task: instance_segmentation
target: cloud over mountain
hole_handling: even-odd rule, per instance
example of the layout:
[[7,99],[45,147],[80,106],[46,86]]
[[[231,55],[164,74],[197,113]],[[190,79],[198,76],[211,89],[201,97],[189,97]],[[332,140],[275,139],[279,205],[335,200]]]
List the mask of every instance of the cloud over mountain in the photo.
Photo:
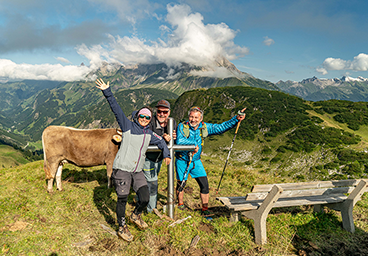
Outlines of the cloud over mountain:
[[322,74],[325,75],[327,74],[329,70],[344,70],[363,71],[367,71],[368,69],[368,54],[360,53],[359,55],[355,56],[353,60],[351,61],[344,60],[339,58],[326,58],[323,63],[321,67],[317,68],[316,70]]
[[[215,24],[203,24],[203,16],[199,13],[192,13],[191,8],[187,5],[168,5],[166,20],[169,26],[161,26],[162,32],[167,34],[166,40],[159,38],[155,41],[148,42],[136,36],[131,37],[109,36],[110,41],[107,46],[93,47],[89,50],[94,52],[94,54],[100,56],[99,60],[105,58],[111,61],[120,62],[125,64],[142,63],[147,64],[160,63],[164,63],[170,66],[176,66],[183,62],[197,66],[211,65],[220,55],[230,60],[243,56],[249,53],[249,49],[235,44],[233,41],[236,35],[236,31],[232,30],[225,23]],[[84,48],[87,46],[83,45],[79,48]]]
[[[88,59],[89,65],[81,67],[73,65],[63,66],[59,64],[54,65],[48,64],[37,65],[23,64],[17,64],[9,60],[4,59],[0,59],[0,64],[10,63],[6,69],[0,69],[0,77],[7,77],[11,79],[38,79],[61,80],[69,81],[83,79],[85,75],[101,66],[103,62],[128,64],[141,63],[145,64],[164,63],[170,66],[180,66],[183,62],[191,65],[204,66],[215,66],[214,63],[217,58],[222,57],[231,60],[241,57],[249,53],[249,48],[237,45],[233,42],[237,32],[224,23],[214,24],[204,24],[203,17],[200,13],[193,13],[191,9],[188,5],[168,5],[167,7],[167,15],[165,19],[167,25],[162,25],[160,28],[163,34],[164,38],[159,38],[155,41],[148,41],[135,35],[130,37],[126,36],[122,37],[118,35],[108,35],[108,43],[89,46],[82,44],[76,47],[78,54]],[[58,60],[65,61],[62,57],[58,57]]]

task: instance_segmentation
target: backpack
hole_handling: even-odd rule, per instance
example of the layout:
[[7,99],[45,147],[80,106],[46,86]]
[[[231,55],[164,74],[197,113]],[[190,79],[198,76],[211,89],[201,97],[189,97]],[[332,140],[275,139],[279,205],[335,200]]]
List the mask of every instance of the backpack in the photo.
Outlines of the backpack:
[[[202,141],[201,145],[203,146],[204,144],[204,140],[207,136],[208,138],[208,130],[206,125],[202,120],[202,126],[200,129],[200,135],[202,139]],[[190,133],[189,129],[189,125],[188,121],[184,122],[183,123],[183,132],[185,137],[188,138]]]

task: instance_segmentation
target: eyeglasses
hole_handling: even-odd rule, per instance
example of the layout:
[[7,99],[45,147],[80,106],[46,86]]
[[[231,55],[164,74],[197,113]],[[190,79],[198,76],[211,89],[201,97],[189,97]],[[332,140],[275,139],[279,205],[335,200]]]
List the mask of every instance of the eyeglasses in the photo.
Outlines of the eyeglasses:
[[157,110],[157,113],[159,114],[163,113],[161,114],[166,114],[170,111]]
[[144,119],[144,118],[148,120],[152,119],[151,118],[150,116],[146,116],[146,115],[141,114],[140,113],[139,118]]

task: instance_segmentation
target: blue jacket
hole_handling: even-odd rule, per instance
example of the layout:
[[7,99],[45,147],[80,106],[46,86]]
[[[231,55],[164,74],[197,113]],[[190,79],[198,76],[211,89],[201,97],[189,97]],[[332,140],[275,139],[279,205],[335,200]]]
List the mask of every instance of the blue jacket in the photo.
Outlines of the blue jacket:
[[149,126],[144,127],[139,124],[136,114],[133,122],[128,119],[121,109],[112,93],[110,87],[102,91],[110,106],[123,133],[122,143],[116,156],[113,165],[113,169],[118,169],[129,172],[138,172],[142,171],[142,168],[145,161],[145,155],[148,145],[151,144],[157,145],[163,152],[163,158],[170,157],[169,151],[164,139],[149,129]]
[[[189,124],[189,135],[187,139],[185,136],[183,130],[184,126],[183,123],[180,123],[177,128],[177,133],[176,144],[185,145],[194,145],[199,146],[199,150],[193,157],[192,161],[199,160],[201,155],[202,149],[202,138],[200,134],[200,128],[202,128],[202,121],[195,131]],[[238,121],[235,115],[233,118],[220,124],[205,123],[207,127],[208,132],[208,136],[221,134],[236,126]],[[188,151],[183,151],[181,152],[177,152],[176,155],[177,158],[187,161],[189,161]]]

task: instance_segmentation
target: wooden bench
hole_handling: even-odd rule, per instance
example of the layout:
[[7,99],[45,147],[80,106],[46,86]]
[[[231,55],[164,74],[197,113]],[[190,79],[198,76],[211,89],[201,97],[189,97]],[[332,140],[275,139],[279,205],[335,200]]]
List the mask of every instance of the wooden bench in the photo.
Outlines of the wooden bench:
[[322,181],[295,183],[272,184],[258,185],[254,186],[251,193],[244,197],[217,197],[216,199],[222,202],[230,211],[230,221],[239,221],[241,214],[249,218],[254,220],[255,243],[264,245],[267,241],[266,226],[266,221],[268,214],[272,208],[297,206],[308,205],[314,205],[314,212],[321,212],[325,206],[341,212],[343,228],[353,234],[355,230],[352,211],[354,206],[360,199],[364,192],[368,191],[367,186],[367,180],[362,179],[358,180],[352,180]]

